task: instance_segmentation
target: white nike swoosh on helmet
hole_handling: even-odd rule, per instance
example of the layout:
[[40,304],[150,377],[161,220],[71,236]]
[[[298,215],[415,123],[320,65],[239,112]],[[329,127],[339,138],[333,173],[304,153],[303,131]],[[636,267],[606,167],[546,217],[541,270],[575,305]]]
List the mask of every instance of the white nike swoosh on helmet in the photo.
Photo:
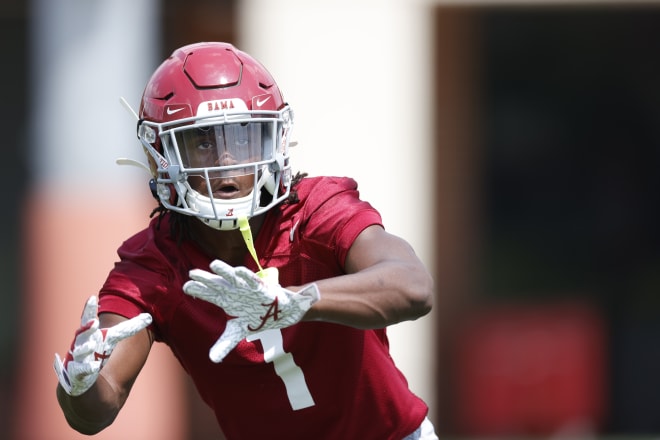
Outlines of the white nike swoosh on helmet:
[[271,97],[272,96],[269,96],[262,100],[257,99],[256,104],[259,108],[260,107],[268,101]]
[[170,109],[172,108],[167,108],[166,111],[168,115],[171,115],[183,110],[184,110],[184,107],[180,107],[182,108]]

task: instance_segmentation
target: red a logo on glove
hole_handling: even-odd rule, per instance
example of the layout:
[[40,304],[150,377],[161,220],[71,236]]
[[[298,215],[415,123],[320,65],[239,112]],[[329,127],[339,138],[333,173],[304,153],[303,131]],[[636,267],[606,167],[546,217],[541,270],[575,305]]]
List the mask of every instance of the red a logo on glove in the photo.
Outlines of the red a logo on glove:
[[[110,355],[112,351],[113,350],[105,351],[105,350],[101,353],[95,351],[94,353],[94,357],[95,361],[101,360],[101,365],[103,366],[106,362]],[[104,341],[105,341],[107,334],[108,329],[104,328],[105,329],[101,329],[102,336]]]
[[261,323],[258,327],[254,328],[248,326],[248,330],[253,331],[257,331],[263,328],[269,318],[272,317],[275,322],[279,319],[279,312],[280,312],[278,304],[278,299],[276,298],[272,303],[261,304],[265,307],[268,307],[264,316],[260,316]]

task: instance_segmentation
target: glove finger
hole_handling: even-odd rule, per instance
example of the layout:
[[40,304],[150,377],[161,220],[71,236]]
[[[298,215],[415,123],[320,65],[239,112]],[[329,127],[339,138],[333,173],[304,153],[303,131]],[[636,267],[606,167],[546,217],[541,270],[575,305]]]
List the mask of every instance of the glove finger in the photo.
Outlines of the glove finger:
[[[70,381],[74,382],[77,381],[82,381],[88,376],[93,374],[97,374],[100,370],[101,365],[101,361],[81,362],[77,362],[69,362],[67,369]],[[74,385],[72,382],[72,386]]]
[[235,277],[239,279],[250,289],[253,290],[257,290],[263,288],[264,282],[253,272],[245,267],[239,267],[235,268]]
[[211,262],[209,266],[212,271],[216,274],[224,278],[225,275],[233,275],[234,267],[228,264],[221,260],[217,259]]
[[320,293],[316,284],[312,283],[305,287],[301,290],[297,292],[297,295],[303,297],[308,309],[314,304],[320,300]]
[[220,276],[216,274],[212,274],[208,272],[198,269],[194,269],[189,272],[190,279],[200,285],[212,290],[213,294],[221,291],[223,294],[227,294],[241,287],[241,283],[237,281],[236,277],[234,276],[233,272],[226,272],[224,276]]
[[224,290],[221,286],[217,286],[210,283],[205,282],[196,277],[195,279],[189,280],[184,283],[183,288],[184,292],[192,295],[191,291],[203,296],[212,296],[212,293],[217,292],[220,290]]
[[227,281],[223,277],[213,273],[200,269],[193,269],[189,271],[189,277],[193,280],[209,286],[224,285],[228,285]]
[[209,352],[209,357],[212,362],[217,363],[221,362],[226,356],[230,352],[236,347],[241,340],[245,338],[247,334],[246,325],[239,317],[228,321],[225,330],[220,337],[211,348]]
[[117,343],[124,339],[134,335],[148,326],[152,321],[152,316],[148,313],[142,313],[137,316],[111,327],[106,330],[104,351],[109,352],[115,347]]
[[85,344],[99,328],[99,321],[97,317],[95,317],[76,330],[74,340],[71,349],[73,350],[74,347]]
[[[244,282],[241,278],[237,277],[237,271],[241,268],[236,268],[228,264],[221,260],[214,260],[210,265],[211,270],[224,279],[226,283],[230,285],[234,288],[245,288],[246,286]],[[248,269],[242,268],[246,270]]]
[[185,293],[191,296],[200,298],[205,299],[208,294],[208,290],[207,286],[198,281],[190,280],[185,282],[182,288]]
[[91,296],[87,301],[83,309],[81,317],[81,326],[85,326],[90,320],[97,318],[98,310],[98,298],[95,296]]
[[71,385],[70,380],[67,373],[62,360],[56,352],[53,366],[56,374],[58,378],[60,384],[67,394],[70,394],[71,390]]
[[218,306],[222,307],[225,303],[223,296],[226,292],[214,289],[209,287],[204,284],[197,281],[187,281],[183,287],[184,292],[189,295],[209,302]]
[[81,360],[89,356],[102,341],[102,337],[99,331],[99,322],[98,318],[95,318],[88,323],[87,326],[79,328],[69,350],[72,358],[76,360]]
[[102,336],[98,336],[91,340],[85,341],[85,343],[76,345],[72,348],[71,353],[72,359],[79,362],[84,361],[87,357],[92,355],[96,350],[96,349],[102,341]]

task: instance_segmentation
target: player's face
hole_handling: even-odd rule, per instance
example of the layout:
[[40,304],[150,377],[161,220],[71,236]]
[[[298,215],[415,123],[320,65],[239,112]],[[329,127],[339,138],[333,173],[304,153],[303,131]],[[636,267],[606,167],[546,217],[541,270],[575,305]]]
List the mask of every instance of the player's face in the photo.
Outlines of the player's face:
[[[249,195],[253,189],[254,185],[254,174],[247,174],[238,176],[210,178],[212,194],[213,198],[220,199],[230,199],[242,197]],[[188,177],[188,181],[192,189],[205,196],[209,196],[206,180],[203,177],[192,175]]]
[[[261,126],[252,124],[228,124],[201,128],[196,128],[182,132],[178,139],[183,163],[186,168],[217,168],[208,172],[209,180],[214,198],[229,199],[248,195],[253,190],[255,168],[251,166],[241,167],[235,165],[247,164],[261,160]],[[203,171],[192,171],[188,173],[188,181],[192,188],[201,194],[208,196],[208,188]],[[232,167],[220,169],[216,167]]]

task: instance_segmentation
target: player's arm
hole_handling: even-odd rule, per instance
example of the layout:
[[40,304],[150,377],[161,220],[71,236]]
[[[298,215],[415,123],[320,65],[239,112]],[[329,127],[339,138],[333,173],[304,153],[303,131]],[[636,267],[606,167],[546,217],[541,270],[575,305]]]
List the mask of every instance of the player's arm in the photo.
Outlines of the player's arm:
[[337,323],[365,329],[370,328],[380,328],[403,321],[416,319],[428,313],[432,308],[433,279],[410,245],[402,239],[387,232],[380,226],[370,226],[359,235],[348,252],[345,264],[347,275],[316,281],[321,297],[310,309],[302,320],[317,320]]
[[[116,345],[90,388],[79,395],[74,396],[66,392],[60,382],[57,387],[57,398],[67,421],[72,428],[84,434],[91,435],[96,434],[111,424],[115,419],[126,400],[133,384],[146,361],[152,344],[152,338],[148,329],[143,329],[132,335],[120,340]],[[126,318],[113,314],[104,313],[99,316],[99,329],[111,328],[126,322]]]

